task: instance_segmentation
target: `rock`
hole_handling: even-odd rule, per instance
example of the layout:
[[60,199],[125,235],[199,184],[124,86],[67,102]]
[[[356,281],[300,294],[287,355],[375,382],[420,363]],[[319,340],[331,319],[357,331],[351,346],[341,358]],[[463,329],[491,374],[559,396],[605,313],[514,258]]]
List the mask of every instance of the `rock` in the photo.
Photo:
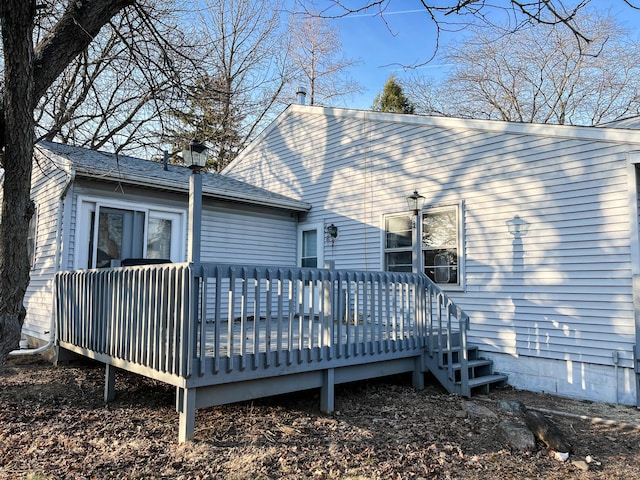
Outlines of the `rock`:
[[468,402],[464,402],[463,407],[464,409],[470,417],[483,418],[493,419],[497,420],[498,418],[497,414],[488,408],[471,401],[466,401]]
[[569,458],[569,452],[565,452],[551,451],[551,456],[555,459],[559,461],[564,462]]
[[521,416],[526,412],[526,408],[523,402],[519,401],[512,401],[502,400],[497,402],[497,407],[502,410],[508,413]]
[[585,461],[579,460],[575,460],[571,462],[574,466],[583,471],[589,471],[589,466]]
[[508,445],[515,450],[525,452],[534,450],[535,446],[535,438],[533,434],[525,424],[524,422],[518,419],[512,418],[510,419],[501,421],[498,426],[499,429],[504,436]]
[[525,414],[524,419],[528,427],[538,439],[545,443],[545,445],[550,449],[559,452],[565,452],[569,453],[572,449],[571,445],[560,430],[548,419],[541,412],[527,411]]

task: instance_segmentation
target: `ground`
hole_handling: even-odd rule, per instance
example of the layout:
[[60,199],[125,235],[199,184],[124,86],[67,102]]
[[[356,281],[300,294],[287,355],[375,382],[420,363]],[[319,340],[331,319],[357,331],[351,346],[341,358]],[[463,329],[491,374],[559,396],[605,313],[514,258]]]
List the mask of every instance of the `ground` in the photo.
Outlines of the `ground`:
[[[320,415],[318,392],[312,391],[202,410],[197,412],[195,441],[177,445],[178,418],[173,388],[123,371],[118,377],[118,398],[106,406],[102,400],[104,369],[96,363],[80,362],[57,368],[38,358],[13,358],[0,373],[0,478],[38,480],[68,478],[106,479],[161,478],[268,479],[542,479],[640,479],[640,413],[636,408],[578,401],[504,388],[468,400],[448,394],[429,380],[424,391],[415,391],[405,376],[337,386],[335,414]],[[520,400],[530,408],[543,409],[571,442],[574,451],[565,463],[552,458],[540,441],[532,452],[511,451],[497,423],[508,415],[498,408],[497,401]]]

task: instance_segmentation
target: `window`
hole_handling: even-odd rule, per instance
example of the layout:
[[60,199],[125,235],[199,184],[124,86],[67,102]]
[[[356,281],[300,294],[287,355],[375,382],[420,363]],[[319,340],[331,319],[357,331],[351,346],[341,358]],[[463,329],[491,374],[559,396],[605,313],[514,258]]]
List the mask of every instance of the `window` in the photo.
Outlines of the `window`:
[[317,230],[307,230],[302,232],[302,241],[301,264],[302,267],[306,267],[317,268],[318,264],[317,239]]
[[109,203],[102,203],[85,198],[81,201],[80,214],[78,218],[77,239],[78,250],[74,263],[76,268],[102,268],[111,266],[112,260],[137,259],[166,259],[175,262],[184,261],[185,244],[184,239],[184,211],[169,211],[145,208],[131,208],[123,202],[109,201]]
[[385,217],[385,268],[387,271],[400,272],[412,272],[412,216],[408,214],[402,214]]
[[[423,271],[435,283],[448,286],[462,286],[461,279],[461,218],[462,204],[425,208],[421,213],[421,247]],[[385,215],[384,259],[386,270],[396,272],[412,272],[412,238],[413,214]]]
[[304,224],[298,226],[298,246],[297,250],[298,262],[298,266],[312,268],[321,268],[324,264],[322,236],[323,228],[323,224]]
[[422,214],[422,246],[424,273],[437,284],[460,285],[459,253],[460,249],[459,209],[456,205],[449,207],[437,207],[424,210]]
[[27,250],[29,262],[30,267],[33,268],[35,264],[35,258],[37,231],[37,226],[38,208],[36,207],[30,219],[28,228],[27,245]]

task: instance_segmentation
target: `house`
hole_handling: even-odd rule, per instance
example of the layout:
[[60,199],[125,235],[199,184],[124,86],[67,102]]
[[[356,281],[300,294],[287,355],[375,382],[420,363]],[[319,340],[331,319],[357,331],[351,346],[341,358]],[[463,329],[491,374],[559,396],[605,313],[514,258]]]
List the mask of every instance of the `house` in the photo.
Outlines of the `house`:
[[640,133],[630,129],[539,125],[394,114],[299,105],[290,106],[221,173],[227,176],[311,206],[297,224],[300,256],[321,263],[330,261],[339,269],[410,271],[414,260],[414,214],[406,208],[406,197],[415,191],[426,201],[418,213],[420,269],[444,290],[470,317],[469,342],[475,343],[514,387],[597,401],[640,405],[639,392],[640,287],[639,196]]
[[[55,274],[60,271],[110,266],[113,261],[144,258],[148,261],[183,262],[187,259],[189,168],[144,160],[48,142],[41,142],[36,145],[31,194],[37,208],[30,227],[31,280],[25,298],[27,314],[23,328],[23,336],[30,346],[36,348],[50,344],[53,338],[52,286]],[[206,261],[233,262],[239,260],[259,265],[267,262],[285,265],[296,265],[295,246],[297,231],[297,216],[306,212],[310,205],[218,174],[203,173],[203,197],[202,232],[206,239],[202,244],[202,258]]]

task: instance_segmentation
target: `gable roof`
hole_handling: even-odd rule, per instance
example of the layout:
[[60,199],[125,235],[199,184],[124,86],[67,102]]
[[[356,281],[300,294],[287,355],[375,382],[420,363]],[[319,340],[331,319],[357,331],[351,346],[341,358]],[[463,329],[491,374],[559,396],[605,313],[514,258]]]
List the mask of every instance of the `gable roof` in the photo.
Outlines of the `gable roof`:
[[488,132],[527,135],[531,135],[550,138],[579,139],[585,140],[633,143],[640,145],[640,133],[631,129],[625,124],[618,125],[616,122],[598,127],[545,124],[536,124],[520,122],[510,122],[494,120],[472,119],[378,112],[340,108],[291,104],[263,131],[228,165],[223,169],[222,174],[230,173],[235,166],[270,134],[275,129],[301,115],[310,116],[320,116],[371,122],[394,123],[409,125],[438,127],[451,130],[471,130]]
[[[42,141],[35,146],[36,153],[46,157],[57,163],[60,167],[72,172],[78,177],[130,184],[137,186],[185,193],[189,191],[189,178],[192,174],[191,170],[185,166],[169,165],[165,171],[163,163],[57,143]],[[249,204],[272,207],[299,212],[309,211],[310,204],[275,193],[223,175],[201,171],[203,196],[211,198]],[[67,165],[60,165],[61,161]]]

